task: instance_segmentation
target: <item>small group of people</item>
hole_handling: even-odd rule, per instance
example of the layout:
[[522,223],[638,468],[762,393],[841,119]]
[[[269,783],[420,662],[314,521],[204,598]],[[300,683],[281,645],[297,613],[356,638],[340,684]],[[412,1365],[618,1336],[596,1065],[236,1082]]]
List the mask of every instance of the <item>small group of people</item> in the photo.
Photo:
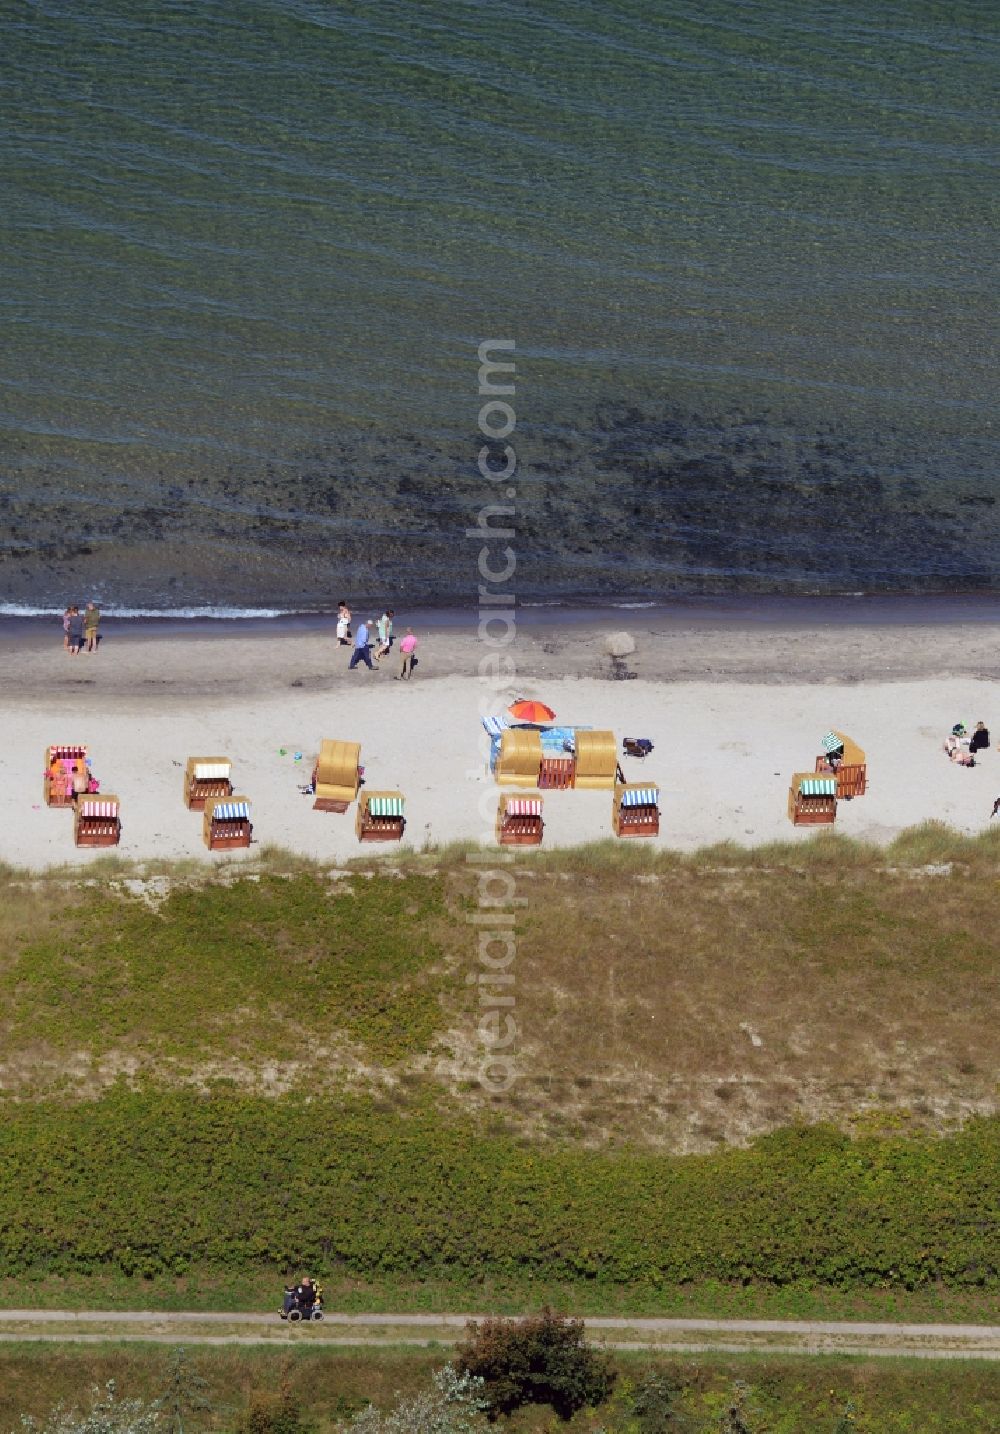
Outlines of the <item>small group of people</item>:
[[976,763],[976,753],[990,749],[990,734],[984,722],[978,721],[971,735],[967,730],[965,724],[961,722],[955,724],[943,743],[943,749],[954,764],[966,767],[974,767]]
[[306,1319],[311,1318],[316,1309],[322,1308],[323,1292],[319,1284],[306,1274],[297,1284],[289,1284],[284,1287],[284,1293],[282,1315],[286,1317],[295,1310]]
[[[362,663],[372,670],[379,668],[382,659],[389,656],[394,642],[394,609],[386,607],[381,616],[359,623],[356,631],[352,631],[352,613],[346,601],[342,600],[338,605],[336,635],[337,645],[353,647],[348,670],[352,670]],[[409,626],[398,645],[402,668],[397,675],[397,680],[410,678],[416,661],[415,654],[418,642]]]
[[75,803],[83,796],[100,792],[100,783],[93,775],[88,761],[61,758],[54,758],[46,776],[52,790],[62,796],[64,800]]
[[98,650],[99,636],[100,610],[94,602],[90,600],[82,612],[78,605],[72,604],[68,606],[63,615],[64,649],[71,655],[77,655],[82,649],[92,653]]

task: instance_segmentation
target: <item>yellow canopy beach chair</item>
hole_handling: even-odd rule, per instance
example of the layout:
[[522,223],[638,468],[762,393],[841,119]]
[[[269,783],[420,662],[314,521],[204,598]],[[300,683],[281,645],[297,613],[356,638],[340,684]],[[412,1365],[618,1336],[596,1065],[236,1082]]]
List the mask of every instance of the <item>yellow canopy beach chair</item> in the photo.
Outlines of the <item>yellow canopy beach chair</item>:
[[501,735],[500,748],[495,770],[497,784],[537,788],[542,760],[542,750],[540,734],[537,730],[512,728],[504,730]]
[[223,850],[250,847],[253,829],[250,818],[250,800],[243,796],[231,796],[224,799],[207,799],[204,806],[203,829],[203,839],[209,850]]
[[402,838],[405,826],[405,799],[400,791],[366,791],[359,799],[356,821],[356,831],[359,841],[397,841]]
[[496,839],[499,845],[533,846],[541,844],[544,827],[543,816],[543,796],[539,790],[515,794],[505,793],[500,796],[496,822]]
[[837,809],[837,777],[833,774],[799,773],[792,776],[788,797],[788,816],[794,825],[817,825],[834,823]]
[[223,799],[232,795],[233,789],[231,778],[232,763],[227,757],[191,757],[187,763],[184,778],[184,803],[190,810],[203,811],[207,799]]
[[315,797],[313,809],[332,812],[345,812],[358,793],[361,779],[360,758],[360,743],[335,740],[322,740],[319,756],[313,771],[314,793]]
[[108,847],[119,845],[121,829],[119,798],[113,795],[83,795],[76,802],[74,825],[74,840],[77,847]]
[[651,784],[627,783],[616,786],[612,810],[612,828],[617,837],[638,837],[659,835],[659,789]]
[[596,789],[601,788],[614,789],[617,782],[624,782],[624,776],[619,767],[615,737],[612,731],[594,731],[578,730],[575,739],[576,750],[575,777],[574,784],[577,789]]

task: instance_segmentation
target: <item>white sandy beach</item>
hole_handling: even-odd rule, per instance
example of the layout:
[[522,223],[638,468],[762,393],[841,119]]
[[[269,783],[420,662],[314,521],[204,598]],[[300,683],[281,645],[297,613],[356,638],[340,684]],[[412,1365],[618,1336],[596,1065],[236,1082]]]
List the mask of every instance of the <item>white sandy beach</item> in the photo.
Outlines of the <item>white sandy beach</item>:
[[[600,630],[527,634],[513,649],[519,676],[499,693],[475,675],[482,648],[471,635],[422,633],[421,664],[411,684],[392,680],[397,658],[382,672],[346,672],[347,657],[324,632],[206,638],[110,635],[99,655],[68,658],[50,637],[0,643],[5,685],[0,720],[0,861],[34,869],[103,855],[74,848],[71,813],[45,807],[42,800],[43,752],[49,743],[86,743],[103,790],[122,799],[122,857],[215,859],[202,844],[200,815],[186,811],[181,798],[183,768],[190,755],[226,754],[233,760],[236,791],[252,801],[255,840],[334,862],[360,854],[353,816],[313,813],[311,798],[300,794],[322,737],[359,740],[369,788],[400,788],[407,796],[407,842],[415,847],[458,840],[492,842],[498,789],[487,771],[481,710],[502,711],[513,696],[539,697],[555,709],[559,721],[652,738],[656,752],[644,762],[622,759],[628,780],[654,781],[661,787],[661,846],[689,850],[726,839],[753,845],[780,839],[810,839],[810,829],[793,829],[785,813],[789,778],[794,771],[811,771],[821,735],[833,726],[848,733],[868,752],[869,794],[839,807],[837,831],[885,844],[906,827],[934,817],[969,835],[983,830],[1000,786],[1000,680],[988,668],[997,630],[856,629],[851,633],[742,634],[738,631],[642,632],[633,627],[639,651],[627,661],[635,680],[612,681]],[[610,836],[611,792],[547,793],[545,846],[567,845]],[[953,722],[983,718],[993,729],[993,746],[971,771],[950,765],[940,747]],[[707,663],[711,676],[695,681],[692,671]]]

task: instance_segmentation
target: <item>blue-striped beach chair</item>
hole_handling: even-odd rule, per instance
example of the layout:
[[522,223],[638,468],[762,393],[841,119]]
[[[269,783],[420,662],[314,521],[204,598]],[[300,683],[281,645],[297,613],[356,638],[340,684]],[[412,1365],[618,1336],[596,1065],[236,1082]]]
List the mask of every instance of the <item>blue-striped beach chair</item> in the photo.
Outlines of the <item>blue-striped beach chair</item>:
[[223,850],[250,847],[253,829],[250,817],[250,804],[248,798],[241,796],[234,796],[226,799],[208,799],[205,804],[203,822],[203,838],[209,850]]
[[359,841],[397,841],[402,839],[405,827],[405,799],[400,791],[373,791],[364,793],[359,799],[356,821],[356,832]]
[[81,796],[76,804],[74,822],[74,839],[77,847],[107,847],[119,845],[121,830],[119,798],[113,795]]
[[832,774],[798,773],[792,777],[788,795],[788,816],[794,825],[822,825],[835,823],[837,807],[837,776]]
[[660,818],[658,787],[648,784],[627,783],[616,786],[612,809],[612,828],[617,837],[641,837],[658,835]]

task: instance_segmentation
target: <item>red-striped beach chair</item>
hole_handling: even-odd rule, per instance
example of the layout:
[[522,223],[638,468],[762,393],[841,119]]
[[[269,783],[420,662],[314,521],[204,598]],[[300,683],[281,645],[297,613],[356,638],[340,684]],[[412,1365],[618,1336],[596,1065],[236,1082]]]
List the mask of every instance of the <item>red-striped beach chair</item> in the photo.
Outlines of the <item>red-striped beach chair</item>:
[[79,798],[75,806],[74,835],[76,847],[110,847],[119,845],[121,830],[119,797],[113,795],[91,796],[84,795]]
[[499,801],[496,823],[496,839],[499,845],[517,845],[532,846],[541,844],[544,829],[542,794],[537,791],[520,794],[503,794]]

